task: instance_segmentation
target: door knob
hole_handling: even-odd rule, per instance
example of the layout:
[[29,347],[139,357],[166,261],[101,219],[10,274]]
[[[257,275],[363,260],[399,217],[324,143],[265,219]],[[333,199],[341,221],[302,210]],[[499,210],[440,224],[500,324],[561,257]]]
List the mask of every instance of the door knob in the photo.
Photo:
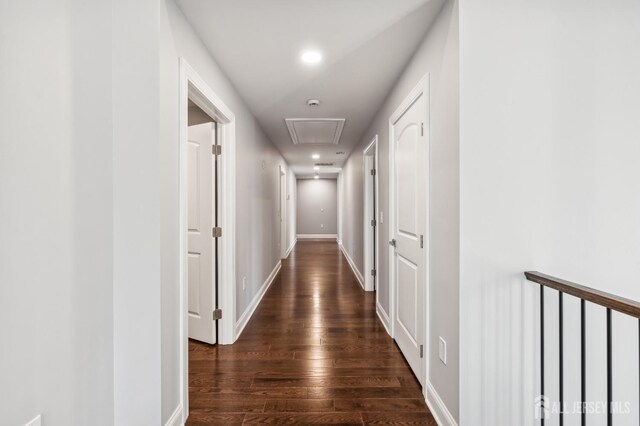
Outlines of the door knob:
[[395,239],[391,239],[393,240],[389,241],[389,244],[394,247],[396,247],[396,241]]

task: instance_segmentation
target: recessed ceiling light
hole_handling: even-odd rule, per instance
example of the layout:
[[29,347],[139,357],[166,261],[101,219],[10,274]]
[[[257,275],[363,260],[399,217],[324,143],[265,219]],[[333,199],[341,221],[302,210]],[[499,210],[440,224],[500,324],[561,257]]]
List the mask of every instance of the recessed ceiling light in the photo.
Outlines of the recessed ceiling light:
[[321,157],[317,154],[313,154],[312,157],[312,158],[317,160],[318,159]]
[[311,51],[305,51],[302,55],[301,57],[302,61],[308,64],[315,64],[319,63],[322,59],[322,55],[317,51],[313,51],[309,50]]

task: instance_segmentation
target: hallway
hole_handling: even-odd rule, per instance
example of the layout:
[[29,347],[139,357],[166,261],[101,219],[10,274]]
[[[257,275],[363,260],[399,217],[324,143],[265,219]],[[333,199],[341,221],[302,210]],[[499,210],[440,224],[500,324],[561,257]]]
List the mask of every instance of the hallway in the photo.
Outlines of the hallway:
[[296,425],[307,424],[393,424],[436,425],[426,405],[419,385],[394,342],[386,332],[375,313],[375,293],[365,293],[356,280],[345,258],[335,242],[299,241],[291,254],[282,264],[282,269],[236,344],[225,346],[211,346],[193,341],[189,344],[189,425],[248,424]]

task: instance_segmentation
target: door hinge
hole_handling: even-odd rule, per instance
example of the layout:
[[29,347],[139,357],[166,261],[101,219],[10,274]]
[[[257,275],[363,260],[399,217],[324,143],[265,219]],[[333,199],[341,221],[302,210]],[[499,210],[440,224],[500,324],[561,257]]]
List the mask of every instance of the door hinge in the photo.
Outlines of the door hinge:
[[424,136],[424,123],[421,123],[421,136]]
[[220,227],[216,227],[212,228],[212,235],[214,238],[218,238],[222,236],[222,228]]
[[424,356],[424,346],[422,345],[420,345],[420,358],[423,358]]
[[221,155],[221,145],[212,145],[212,155],[216,155],[217,156]]
[[374,227],[376,226],[376,221],[377,220],[373,219],[371,221],[371,226]]
[[424,236],[422,235],[420,235],[420,248],[424,248]]
[[213,310],[213,320],[218,320],[222,318],[222,310],[218,308]]
[[370,172],[371,175],[374,176],[376,175],[376,169],[371,169]]
[[371,275],[374,277],[376,277],[377,273],[376,269],[372,269],[371,271]]

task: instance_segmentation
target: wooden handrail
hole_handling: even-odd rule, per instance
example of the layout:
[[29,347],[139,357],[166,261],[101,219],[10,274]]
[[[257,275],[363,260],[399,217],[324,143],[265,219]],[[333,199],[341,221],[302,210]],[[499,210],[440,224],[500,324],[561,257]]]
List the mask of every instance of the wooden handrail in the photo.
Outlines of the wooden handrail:
[[528,280],[559,291],[599,305],[636,318],[640,318],[640,302],[635,301],[568,281],[535,271],[528,271],[524,273]]

